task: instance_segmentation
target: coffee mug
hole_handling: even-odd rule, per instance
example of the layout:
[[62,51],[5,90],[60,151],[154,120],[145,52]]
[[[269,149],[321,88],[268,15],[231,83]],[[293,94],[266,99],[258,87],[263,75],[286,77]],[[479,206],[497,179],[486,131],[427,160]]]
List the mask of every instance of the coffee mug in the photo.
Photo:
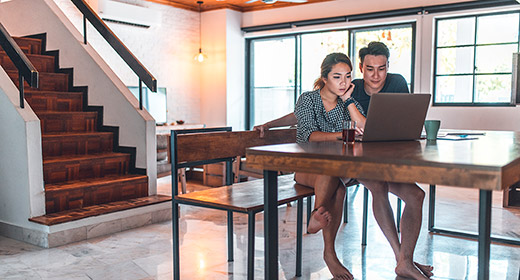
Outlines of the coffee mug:
[[435,140],[437,139],[437,135],[439,130],[441,121],[439,120],[426,120],[424,124],[424,126],[426,133],[426,139],[429,140]]

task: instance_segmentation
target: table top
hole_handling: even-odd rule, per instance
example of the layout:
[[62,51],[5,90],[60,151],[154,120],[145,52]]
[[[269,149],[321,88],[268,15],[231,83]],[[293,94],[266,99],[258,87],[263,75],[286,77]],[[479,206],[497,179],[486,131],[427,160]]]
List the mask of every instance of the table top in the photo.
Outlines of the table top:
[[482,133],[486,135],[475,135],[477,139],[465,140],[438,140],[433,142],[424,140],[410,141],[380,142],[372,142],[356,143],[352,145],[344,145],[341,141],[325,142],[296,143],[256,147],[247,150],[247,164],[252,167],[271,170],[311,172],[329,175],[400,182],[414,182],[475,188],[491,190],[500,190],[520,181],[520,133],[507,131],[463,131],[457,130],[457,132],[476,133]]

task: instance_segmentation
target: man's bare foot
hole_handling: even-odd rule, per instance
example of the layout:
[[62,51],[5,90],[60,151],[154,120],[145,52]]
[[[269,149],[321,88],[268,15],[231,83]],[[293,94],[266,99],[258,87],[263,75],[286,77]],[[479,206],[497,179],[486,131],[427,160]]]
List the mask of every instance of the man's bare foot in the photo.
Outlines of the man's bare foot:
[[434,275],[432,271],[433,271],[433,266],[429,265],[425,265],[414,262],[414,263],[419,270],[427,277],[432,277]]
[[426,276],[412,263],[403,261],[399,263],[398,263],[395,269],[395,273],[399,276],[407,278],[409,278],[417,280],[425,280],[430,278]]
[[328,225],[331,219],[331,214],[327,211],[326,211],[325,207],[321,206],[313,211],[310,219],[308,225],[307,231],[310,233],[316,233],[320,230]]
[[354,278],[353,276],[348,269],[344,267],[338,259],[335,253],[336,252],[324,252],[324,259],[327,266],[332,275],[334,280],[338,279],[341,280],[353,280]]

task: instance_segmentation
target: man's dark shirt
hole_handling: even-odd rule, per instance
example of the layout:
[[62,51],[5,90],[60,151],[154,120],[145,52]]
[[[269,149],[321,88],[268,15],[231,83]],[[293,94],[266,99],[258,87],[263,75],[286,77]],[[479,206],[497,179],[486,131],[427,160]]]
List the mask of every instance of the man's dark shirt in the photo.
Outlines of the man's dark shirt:
[[[388,73],[383,87],[380,92],[393,93],[409,93],[409,91],[407,83],[403,76],[399,74],[394,74]],[[366,116],[370,101],[370,96],[365,92],[363,79],[356,79],[352,81],[355,86],[352,96],[355,100],[359,102],[362,107]]]

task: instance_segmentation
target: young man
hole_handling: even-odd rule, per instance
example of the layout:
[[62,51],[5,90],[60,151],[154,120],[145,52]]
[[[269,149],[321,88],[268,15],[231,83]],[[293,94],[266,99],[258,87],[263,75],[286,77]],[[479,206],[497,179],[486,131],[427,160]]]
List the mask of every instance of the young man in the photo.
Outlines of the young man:
[[[413,255],[420,230],[422,221],[422,207],[425,195],[423,190],[415,184],[407,184],[359,179],[358,181],[371,191],[373,198],[373,211],[375,219],[392,247],[397,263],[395,270],[396,274],[400,276],[415,279],[429,279],[432,275],[433,266],[419,264],[413,261]],[[388,74],[388,59],[390,54],[386,45],[380,42],[372,42],[367,46],[359,51],[360,62],[359,66],[364,78],[352,81],[355,87],[351,96],[362,105],[365,115],[368,110],[370,99],[373,94],[388,92],[409,92],[406,81],[400,74]],[[388,197],[389,192],[395,194],[405,202],[405,208],[402,215],[401,224],[401,240],[398,236],[393,214]],[[283,117],[255,127],[254,130],[259,130],[262,136],[270,127],[275,127],[296,125],[296,116],[292,113]],[[339,203],[343,203],[342,199]]]

